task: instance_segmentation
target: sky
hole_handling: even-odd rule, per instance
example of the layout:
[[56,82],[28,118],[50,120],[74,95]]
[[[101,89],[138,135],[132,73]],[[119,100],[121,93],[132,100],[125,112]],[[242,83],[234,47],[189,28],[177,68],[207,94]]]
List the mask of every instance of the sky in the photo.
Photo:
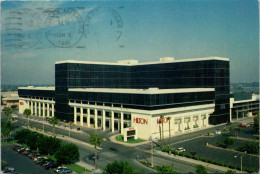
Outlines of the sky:
[[258,0],[200,0],[142,1],[37,1],[1,1],[1,83],[6,85],[15,84],[31,85],[42,84],[55,84],[55,62],[65,60],[116,62],[120,60],[133,59],[143,62],[159,61],[161,57],[173,57],[177,60],[191,58],[210,57],[208,56],[225,57],[230,58],[230,82],[256,82],[259,78],[259,23]]

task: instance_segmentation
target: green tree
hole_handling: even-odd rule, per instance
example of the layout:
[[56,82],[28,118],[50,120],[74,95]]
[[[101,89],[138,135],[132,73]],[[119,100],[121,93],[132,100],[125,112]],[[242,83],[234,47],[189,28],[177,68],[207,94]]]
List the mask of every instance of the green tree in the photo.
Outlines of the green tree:
[[89,141],[90,143],[91,144],[95,146],[95,167],[97,170],[97,147],[101,145],[102,143],[102,139],[100,135],[97,133],[95,132],[91,134],[90,137]]
[[14,138],[19,142],[17,143],[24,144],[26,140],[26,139],[31,133],[31,131],[27,129],[21,129],[23,130],[16,131],[15,136],[14,134]]
[[36,149],[40,146],[37,145],[39,145],[38,141],[44,137],[42,134],[36,133],[33,133],[29,134],[26,138],[25,143],[32,149]]
[[162,165],[164,166],[157,166],[157,172],[160,173],[165,174],[163,173],[172,174],[177,174],[177,173],[171,166],[167,165]]
[[79,158],[80,156],[80,154],[78,148],[75,144],[67,144],[63,145],[59,148],[55,154],[55,157],[59,163],[69,164],[73,162],[72,161]]
[[25,109],[23,113],[23,116],[24,114],[27,118],[27,128],[29,128],[29,117],[31,114],[31,110],[29,109]]
[[164,123],[164,115],[161,115],[160,117],[162,125],[162,147],[164,144],[164,125],[163,127]]
[[206,169],[203,165],[197,165],[196,167],[196,171],[195,172],[199,174],[207,174],[207,170]]
[[49,122],[51,122],[49,123],[53,125],[53,136],[55,136],[55,125],[56,125],[61,121],[55,117],[52,117]]
[[254,117],[254,123],[253,127],[254,129],[257,133],[258,135],[259,133],[259,115],[258,115]]
[[122,174],[130,174],[134,173],[134,169],[135,171],[134,167],[127,162],[119,161],[121,162],[119,162],[115,160],[113,163],[111,163],[107,164],[106,168],[104,169],[104,173],[107,174],[115,174],[113,173]]
[[38,147],[42,154],[55,154],[55,153],[61,146],[61,140],[56,138],[57,137],[52,137],[44,136],[43,138],[39,139],[38,144],[37,142]]
[[243,131],[242,130],[240,127],[235,127],[234,130],[236,132],[235,136],[236,134],[236,137],[238,137],[238,133]]
[[13,111],[10,107],[5,107],[3,110],[6,116],[7,115],[8,116],[8,120],[11,120],[10,116],[12,115]]
[[167,118],[169,125],[169,143],[170,145],[171,132],[171,124],[170,126],[171,117],[167,117]]
[[252,142],[248,143],[247,141],[247,143],[239,148],[239,151],[245,152],[246,150],[247,153],[254,154],[258,154],[259,152],[259,144],[256,142]]
[[236,174],[236,171],[230,170],[229,170],[224,174]]
[[234,144],[235,142],[232,138],[228,137],[224,140],[224,144],[225,144],[227,148]]

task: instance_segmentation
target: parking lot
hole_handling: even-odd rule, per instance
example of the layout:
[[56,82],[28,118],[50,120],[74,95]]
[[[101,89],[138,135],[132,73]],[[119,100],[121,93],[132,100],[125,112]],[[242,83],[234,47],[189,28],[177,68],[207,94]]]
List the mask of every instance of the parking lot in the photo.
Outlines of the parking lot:
[[[194,152],[196,152],[198,156],[209,159],[213,159],[215,160],[224,162],[229,164],[233,164],[239,166],[241,165],[240,158],[242,154],[242,153],[238,152],[228,151],[227,150],[210,147],[207,146],[206,143],[212,144],[216,146],[217,142],[222,143],[227,136],[222,134],[223,135],[217,135],[210,137],[202,137],[187,141],[174,144],[171,147],[176,149],[180,147],[186,148],[185,149],[187,153]],[[247,167],[258,170],[259,168],[259,157],[247,154],[243,154],[242,160],[243,166],[243,167]],[[236,144],[230,147],[236,148],[246,143],[246,141],[239,140],[235,140]]]
[[9,166],[13,167],[15,168],[17,173],[22,174],[48,174],[52,173],[53,174],[55,172],[52,170],[46,170],[41,166],[34,163],[33,159],[31,159],[23,155],[18,153],[12,149],[13,145],[8,145],[4,146],[1,146],[2,150],[1,149],[2,154],[1,158],[9,164]]

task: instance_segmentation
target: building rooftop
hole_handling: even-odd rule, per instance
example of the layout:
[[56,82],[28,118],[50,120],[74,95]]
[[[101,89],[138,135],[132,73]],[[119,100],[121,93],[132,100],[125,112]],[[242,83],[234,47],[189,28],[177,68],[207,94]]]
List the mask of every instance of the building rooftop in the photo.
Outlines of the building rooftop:
[[32,90],[53,90],[54,92],[55,88],[56,87],[39,87],[29,86],[27,87],[18,87],[18,89]]
[[138,60],[123,60],[116,62],[118,63],[106,62],[102,62],[86,61],[82,61],[70,60],[58,61],[54,63],[57,64],[70,63],[87,64],[93,64],[110,65],[116,65],[131,66],[142,65],[155,64],[172,63],[186,62],[197,61],[215,60],[228,61],[229,61],[229,58],[217,57],[212,57],[198,58],[194,58],[186,59],[176,60],[172,57],[166,57],[164,58],[160,58],[160,61],[156,62],[150,62],[142,63],[138,63]]
[[110,93],[120,93],[139,94],[160,94],[175,93],[179,93],[198,92],[202,92],[215,91],[215,89],[213,88],[191,88],[173,89],[161,89],[157,88],[141,89],[132,89],[114,88],[71,88],[67,90],[69,91],[78,92],[91,92]]

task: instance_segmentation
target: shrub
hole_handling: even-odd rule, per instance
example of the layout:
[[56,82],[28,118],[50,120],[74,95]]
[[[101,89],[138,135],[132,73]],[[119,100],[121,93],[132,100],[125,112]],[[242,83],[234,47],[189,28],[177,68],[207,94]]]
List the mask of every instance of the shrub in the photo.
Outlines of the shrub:
[[259,153],[259,144],[256,142],[249,142],[251,143],[246,143],[245,145],[240,147],[238,150],[243,152],[246,151],[248,152],[246,153],[257,154]]
[[182,156],[186,155],[182,152],[179,152],[180,157],[181,156]]
[[171,148],[167,146],[163,146],[162,149],[163,152],[168,152],[172,149]]
[[32,132],[28,129],[23,129],[21,130],[16,132],[14,136],[15,139],[18,140],[18,143],[23,144],[25,143],[27,138],[31,133]]
[[192,155],[187,153],[187,154],[184,155],[189,158],[190,158],[194,157]]
[[135,171],[134,167],[127,162],[119,161],[121,162],[115,161],[112,163],[107,164],[106,169],[105,167],[104,173],[108,174],[119,173],[134,173],[134,169]]
[[197,155],[195,155],[194,154],[193,159],[199,160],[201,158]]
[[70,164],[73,160],[78,159],[80,155],[79,152],[78,147],[74,144],[66,144],[64,145],[63,145],[59,148],[55,154],[55,157],[59,163]]
[[178,152],[175,150],[171,152],[175,155],[178,155]]
[[196,165],[196,173],[201,174],[207,174],[207,172],[206,168],[202,165],[198,165],[197,167]]

